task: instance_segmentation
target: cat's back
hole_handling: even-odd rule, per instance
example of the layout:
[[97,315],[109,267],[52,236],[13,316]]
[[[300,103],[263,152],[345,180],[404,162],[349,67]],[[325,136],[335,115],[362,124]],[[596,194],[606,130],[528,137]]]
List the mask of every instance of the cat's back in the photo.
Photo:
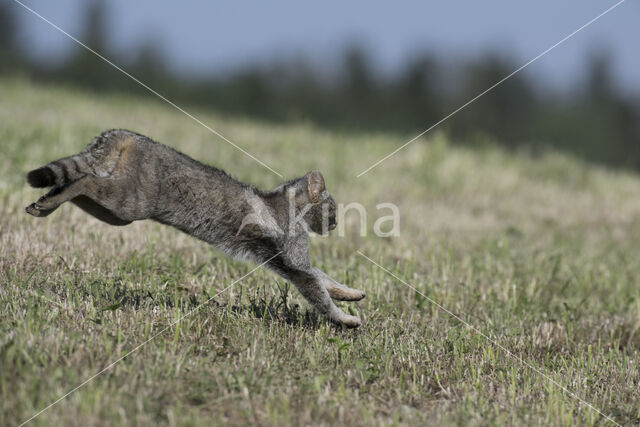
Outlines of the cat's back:
[[148,177],[158,177],[174,173],[178,171],[188,172],[193,176],[200,175],[204,172],[210,173],[212,169],[225,175],[222,171],[209,167],[170,147],[157,142],[148,137],[138,133],[123,129],[112,129],[103,132],[92,140],[90,144],[83,151],[81,155],[90,166],[95,174],[101,177],[118,178],[144,175]]
[[167,155],[160,144],[143,135],[123,129],[112,129],[103,132],[94,138],[81,154],[97,176],[104,177],[117,178],[144,167],[154,165],[161,158]]
[[150,149],[154,146],[159,144],[147,137],[138,133],[123,129],[110,129],[101,133],[90,142],[84,151],[92,154],[97,158],[115,154],[131,148],[135,148]]
[[232,178],[222,170],[204,164],[170,147],[155,141],[144,135],[124,129],[112,129],[103,132],[92,140],[83,152],[104,174],[108,172],[109,175],[119,175],[128,170],[139,171],[146,168],[152,168],[156,171],[164,170],[168,173],[174,173],[180,171],[188,171],[193,175],[216,175],[224,179]]

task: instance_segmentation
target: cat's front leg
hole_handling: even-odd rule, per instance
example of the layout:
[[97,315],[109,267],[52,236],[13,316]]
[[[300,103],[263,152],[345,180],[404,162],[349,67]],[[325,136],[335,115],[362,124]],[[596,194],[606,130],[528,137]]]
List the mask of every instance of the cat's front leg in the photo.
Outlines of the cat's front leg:
[[314,268],[315,273],[319,276],[322,283],[327,290],[331,298],[343,301],[358,301],[362,299],[366,296],[365,292],[355,289],[349,287],[336,281],[320,269]]
[[283,265],[273,266],[277,272],[285,278],[292,282],[309,303],[322,314],[326,316],[334,323],[344,325],[348,327],[357,327],[361,325],[361,320],[357,317],[345,313],[334,304],[324,283],[322,275],[318,273],[316,269],[310,267],[306,268],[284,267]]

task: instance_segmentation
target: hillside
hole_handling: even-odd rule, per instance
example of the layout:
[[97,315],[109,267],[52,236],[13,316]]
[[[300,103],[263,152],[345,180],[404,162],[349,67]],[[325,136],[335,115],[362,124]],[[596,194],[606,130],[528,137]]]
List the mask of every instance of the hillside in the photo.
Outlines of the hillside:
[[[445,134],[431,133],[361,177],[355,176],[413,135],[332,133],[306,125],[278,126],[186,108],[201,120],[285,176],[283,180],[159,99],[98,95],[30,84],[24,80],[0,80],[0,381],[0,425],[18,425],[213,296],[208,303],[33,420],[39,425],[76,424],[275,424],[411,424],[430,423],[593,424],[607,421],[598,412],[558,388],[560,384],[621,424],[640,423],[639,383],[640,309],[640,178],[636,175],[593,166],[557,153],[506,152],[490,144],[474,149],[449,145]],[[97,133],[108,128],[126,128],[140,132],[264,189],[317,168],[322,171],[335,200],[342,203],[360,202],[368,212],[367,236],[360,236],[360,224],[353,211],[345,217],[345,235],[312,239],[312,260],[332,276],[367,293],[367,298],[353,306],[365,323],[359,330],[340,330],[311,313],[299,294],[270,272],[259,270],[226,289],[255,266],[233,261],[194,238],[149,221],[118,228],[102,224],[68,203],[44,220],[25,215],[24,208],[42,193],[25,185],[24,172],[82,149]],[[400,237],[378,237],[373,233],[375,220],[390,213],[375,207],[380,203],[395,203],[401,213]],[[437,302],[492,339],[492,343],[434,305],[425,296]],[[424,294],[420,295],[358,254],[358,250]]]

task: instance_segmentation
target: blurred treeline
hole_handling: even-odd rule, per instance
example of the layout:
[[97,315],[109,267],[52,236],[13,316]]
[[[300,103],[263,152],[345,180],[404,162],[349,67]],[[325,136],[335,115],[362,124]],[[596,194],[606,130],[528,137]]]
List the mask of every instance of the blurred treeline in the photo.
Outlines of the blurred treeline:
[[[426,53],[414,55],[400,73],[387,77],[375,72],[366,50],[353,45],[345,50],[340,73],[327,77],[326,69],[320,72],[304,60],[274,61],[270,64],[248,66],[223,75],[192,77],[171,71],[162,55],[160,47],[150,42],[136,52],[131,61],[109,48],[109,36],[103,3],[94,2],[87,8],[84,31],[79,39],[176,103],[210,107],[227,113],[245,115],[281,122],[300,120],[343,130],[391,131],[405,133],[408,138],[422,131],[508,75],[520,65],[500,54],[489,54],[479,59],[447,64],[437,55]],[[577,154],[589,160],[610,165],[640,170],[640,102],[637,94],[624,94],[615,86],[609,59],[604,51],[593,53],[588,63],[585,78],[564,91],[552,90],[531,79],[524,70],[441,125],[455,143],[480,144],[493,141],[512,148],[523,147],[534,151],[550,146]],[[147,91],[80,46],[55,66],[30,60],[18,42],[20,30],[14,15],[16,9],[3,4],[0,9],[0,72],[7,74],[24,74],[35,80],[83,87],[100,92],[124,91],[150,95]]]

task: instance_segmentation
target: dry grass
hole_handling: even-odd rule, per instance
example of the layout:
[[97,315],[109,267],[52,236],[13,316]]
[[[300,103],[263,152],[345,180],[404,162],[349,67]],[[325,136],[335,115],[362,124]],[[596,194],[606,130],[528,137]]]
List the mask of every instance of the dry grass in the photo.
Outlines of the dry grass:
[[[395,202],[402,212],[401,238],[359,237],[356,217],[347,217],[347,237],[315,238],[312,259],[333,276],[367,292],[367,298],[355,306],[365,325],[357,331],[341,331],[309,312],[304,301],[279,278],[260,269],[34,420],[33,424],[280,424],[418,424],[422,423],[493,424],[601,424],[603,417],[506,354],[355,253],[359,249],[623,425],[640,423],[638,352],[640,348],[640,180],[636,175],[593,167],[554,153],[534,157],[525,153],[509,154],[491,146],[472,150],[451,146],[442,135],[417,143],[359,179],[355,175],[404,141],[403,135],[352,135],[331,133],[305,126],[274,126],[198,112],[204,121],[291,179],[315,167],[323,171],[334,197],[341,202],[357,201],[368,207],[370,232],[379,202]],[[167,227],[144,221],[120,229],[102,224],[69,205],[45,219],[31,218],[22,209],[40,195],[24,183],[24,171],[81,149],[101,130],[111,127],[131,128],[262,187],[274,187],[280,179],[205,130],[159,102],[116,96],[106,98],[14,81],[0,81],[0,169],[0,425],[19,424],[249,271],[253,266],[232,261],[206,245]]]

